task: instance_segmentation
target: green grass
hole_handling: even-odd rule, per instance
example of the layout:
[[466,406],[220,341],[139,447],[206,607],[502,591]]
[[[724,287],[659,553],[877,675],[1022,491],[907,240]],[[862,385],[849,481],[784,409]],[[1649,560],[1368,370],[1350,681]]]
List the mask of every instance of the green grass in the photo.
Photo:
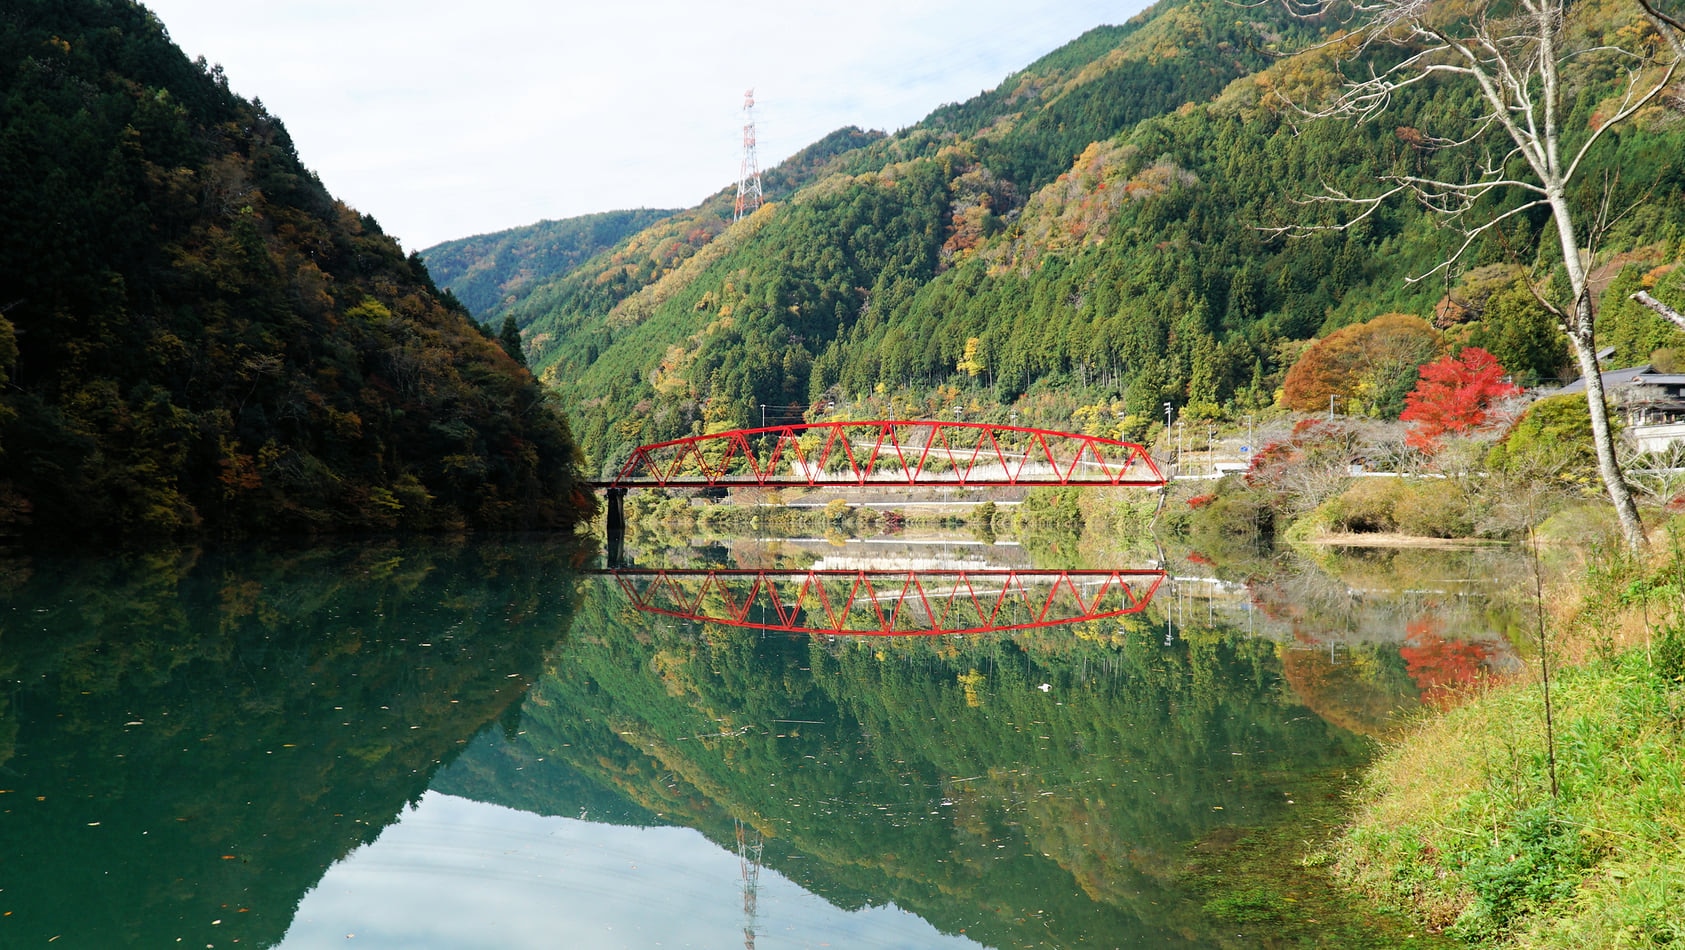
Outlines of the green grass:
[[1363,789],[1358,819],[1339,844],[1339,867],[1349,882],[1378,899],[1407,908],[1429,925],[1476,946],[1530,948],[1685,947],[1685,687],[1672,655],[1685,651],[1685,628],[1659,629],[1650,648],[1607,653],[1552,677],[1559,795],[1551,796],[1539,685],[1517,684],[1495,690],[1423,726],[1374,765]]

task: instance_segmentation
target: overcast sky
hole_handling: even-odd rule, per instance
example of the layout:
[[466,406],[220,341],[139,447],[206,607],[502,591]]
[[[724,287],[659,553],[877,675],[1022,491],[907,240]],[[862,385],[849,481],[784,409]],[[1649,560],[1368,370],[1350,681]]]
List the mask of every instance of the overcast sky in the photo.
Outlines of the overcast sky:
[[1145,0],[831,0],[825,3],[712,0],[145,0],[187,54],[222,64],[235,92],[258,99],[285,122],[304,161],[335,195],[374,217],[408,249],[534,222],[620,208],[690,206],[737,179],[742,150],[743,93],[754,87],[761,168],[769,167],[830,131],[848,124],[891,131],[910,125],[942,103],[966,99],[1097,24],[1122,22],[1146,6]]

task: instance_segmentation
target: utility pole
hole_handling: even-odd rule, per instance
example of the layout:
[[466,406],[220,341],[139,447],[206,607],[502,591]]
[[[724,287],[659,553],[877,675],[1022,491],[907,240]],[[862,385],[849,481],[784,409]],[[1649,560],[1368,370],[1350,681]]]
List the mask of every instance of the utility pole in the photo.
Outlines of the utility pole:
[[744,106],[743,150],[738,187],[734,208],[734,222],[754,212],[761,206],[763,198],[761,178],[756,155],[756,132],[753,111],[755,102],[753,88],[745,92]]
[[[1165,435],[1167,446],[1171,436],[1172,422],[1172,406],[1171,402],[1167,401],[1163,403],[1165,412]],[[1179,451],[1172,463],[1173,466],[1180,464]],[[1174,477],[1175,472],[1175,468],[1171,467],[1171,477]]]

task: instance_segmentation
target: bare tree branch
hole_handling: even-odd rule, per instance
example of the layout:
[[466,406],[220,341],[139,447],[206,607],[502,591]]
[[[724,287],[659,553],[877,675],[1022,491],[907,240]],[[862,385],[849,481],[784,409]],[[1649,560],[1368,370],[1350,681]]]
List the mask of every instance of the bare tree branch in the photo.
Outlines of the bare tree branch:
[[1548,204],[1543,198],[1527,203],[1505,212],[1474,228],[1464,230],[1465,239],[1461,245],[1441,263],[1423,274],[1406,277],[1406,283],[1415,283],[1425,279],[1442,270],[1449,270],[1467,251],[1470,246],[1488,231],[1510,218],[1537,207]]
[[1656,83],[1642,96],[1635,101],[1631,100],[1631,93],[1637,86],[1639,75],[1636,70],[1632,71],[1626,96],[1623,102],[1623,108],[1614,116],[1594,129],[1564,174],[1564,179],[1572,179],[1581,162],[1606,130],[1622,122],[1640,110],[1671,83],[1672,78],[1679,64],[1678,57],[1667,68],[1661,80]]
[[[1679,46],[1685,36],[1685,23],[1678,19],[1657,9],[1650,0],[1636,0],[1654,23],[1658,24],[1659,32],[1664,33],[1680,52],[1681,56],[1685,56],[1685,49]],[[1671,30],[1671,35],[1667,34]]]
[[1629,298],[1652,310],[1671,322],[1681,329],[1685,331],[1685,315],[1657,299],[1645,291],[1639,291],[1629,296]]

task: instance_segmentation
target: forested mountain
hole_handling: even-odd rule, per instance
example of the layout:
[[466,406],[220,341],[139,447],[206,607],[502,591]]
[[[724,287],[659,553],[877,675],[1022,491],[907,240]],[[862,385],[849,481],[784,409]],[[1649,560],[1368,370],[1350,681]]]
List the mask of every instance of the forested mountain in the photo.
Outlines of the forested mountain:
[[[669,215],[579,267],[545,273],[526,248],[535,246],[543,224],[508,231],[514,249],[506,256],[511,265],[538,275],[503,306],[474,311],[484,323],[510,316],[522,328],[528,354],[545,366],[555,365],[558,342],[577,338],[579,329],[599,323],[605,314],[637,294],[640,302],[627,305],[646,308],[655,298],[655,285],[672,274],[731,225],[735,185],[712,196],[695,208]],[[770,198],[791,194],[821,173],[835,157],[884,137],[849,127],[830,134],[763,174],[763,187]],[[453,265],[447,243],[420,252],[431,268],[436,258],[444,262],[440,275],[449,274]],[[716,246],[668,285],[682,284],[701,262],[716,258],[726,245]],[[455,293],[456,285],[447,277],[441,282]]]
[[638,209],[592,214],[560,221],[544,221],[534,225],[445,242],[420,252],[434,280],[485,322],[496,323],[504,310],[524,297],[538,279],[571,270],[629,236],[674,213],[670,210]]
[[373,220],[336,201],[302,163],[279,117],[231,93],[220,69],[187,60],[149,10],[127,0],[12,0],[0,12],[0,417],[0,531],[48,537],[212,531],[224,533],[571,524],[593,508],[577,484],[577,450],[552,397],[457,305],[437,292],[418,256],[407,257]]
[[[1526,382],[1567,372],[1566,347],[1521,275],[1549,275],[1555,241],[1543,209],[1516,215],[1472,247],[1454,273],[1412,283],[1453,252],[1462,236],[1419,205],[1399,199],[1349,229],[1283,236],[1281,226],[1343,220],[1301,199],[1326,187],[1364,195],[1388,172],[1460,178],[1486,157],[1476,149],[1440,149],[1423,129],[1455,128],[1477,109],[1466,86],[1430,81],[1397,90],[1384,117],[1367,123],[1310,121],[1291,104],[1318,102],[1339,86],[1337,24],[1291,18],[1274,5],[1240,7],[1217,0],[1166,0],[1124,26],[1097,28],[968,102],[945,106],[893,137],[821,142],[801,182],[769,190],[769,206],[733,225],[723,192],[542,285],[508,312],[522,327],[535,371],[562,391],[593,468],[611,468],[638,443],[760,421],[759,406],[823,406],[895,417],[961,409],[969,418],[1021,416],[1113,436],[1147,437],[1169,401],[1191,418],[1232,416],[1273,404],[1285,373],[1313,337],[1393,311],[1433,320],[1448,346],[1478,343]],[[1672,339],[1664,324],[1625,299],[1641,285],[1670,300],[1681,295],[1685,134],[1676,97],[1666,98],[1608,133],[1579,176],[1582,204],[1608,199],[1593,264],[1604,299],[1601,331],[1623,360],[1641,361]],[[1563,102],[1575,130],[1595,128],[1617,103],[1624,74],[1613,60],[1589,56],[1573,61]],[[1576,5],[1577,36],[1662,44],[1633,4]],[[1396,414],[1400,392],[1355,393],[1352,411]],[[1524,199],[1496,191],[1478,211],[1501,214]]]

